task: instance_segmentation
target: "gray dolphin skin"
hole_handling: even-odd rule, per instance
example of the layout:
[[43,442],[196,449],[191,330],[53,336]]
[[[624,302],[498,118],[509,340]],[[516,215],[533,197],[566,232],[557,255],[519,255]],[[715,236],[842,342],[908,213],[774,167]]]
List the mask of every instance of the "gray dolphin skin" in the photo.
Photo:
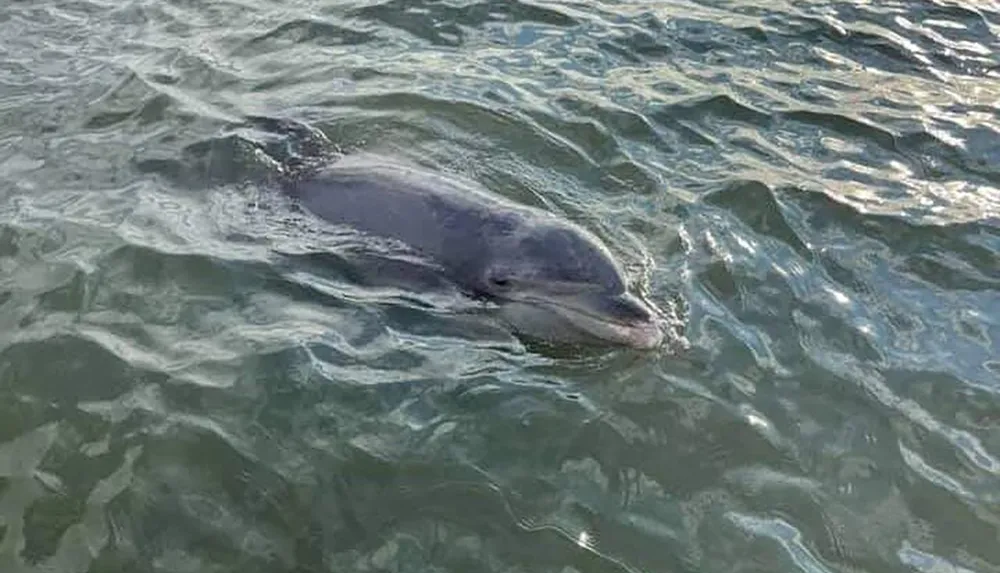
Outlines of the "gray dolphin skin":
[[316,170],[285,183],[285,190],[306,210],[334,225],[349,227],[364,235],[399,241],[431,262],[443,279],[468,296],[494,303],[501,321],[516,334],[552,343],[611,344],[643,349],[656,348],[664,340],[657,309],[627,291],[623,273],[607,248],[591,232],[540,209],[525,206],[494,196],[473,181],[431,171],[387,157],[362,154],[344,156]]

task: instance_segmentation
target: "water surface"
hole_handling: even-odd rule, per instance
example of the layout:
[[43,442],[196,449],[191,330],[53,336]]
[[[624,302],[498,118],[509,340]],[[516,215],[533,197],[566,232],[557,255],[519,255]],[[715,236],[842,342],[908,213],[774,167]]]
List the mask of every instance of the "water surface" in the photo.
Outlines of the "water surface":
[[[5,3],[0,19],[0,571],[188,571],[919,572],[1000,571],[1000,5],[994,1],[548,2],[78,0]],[[388,152],[478,180],[495,193],[572,218],[604,237],[653,300],[676,312],[682,327],[659,353],[613,351],[552,356],[419,298],[352,285],[323,262],[337,239],[280,200],[267,186],[282,161],[330,150]]]

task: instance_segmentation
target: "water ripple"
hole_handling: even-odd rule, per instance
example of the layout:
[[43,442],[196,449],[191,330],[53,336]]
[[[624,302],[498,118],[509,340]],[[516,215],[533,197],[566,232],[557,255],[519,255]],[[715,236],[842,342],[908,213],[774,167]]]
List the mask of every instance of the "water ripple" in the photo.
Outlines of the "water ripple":
[[[272,0],[11,3],[0,10],[0,449],[0,567],[10,571],[375,570],[692,571],[989,571],[998,568],[1000,353],[1000,146],[1000,6],[995,1],[651,2],[495,2]],[[356,279],[349,234],[330,232],[271,192],[278,165],[331,150],[386,150],[477,179],[499,194],[573,218],[603,236],[661,305],[679,308],[689,347],[675,353],[548,356],[483,321],[467,320],[455,298],[367,288]]]

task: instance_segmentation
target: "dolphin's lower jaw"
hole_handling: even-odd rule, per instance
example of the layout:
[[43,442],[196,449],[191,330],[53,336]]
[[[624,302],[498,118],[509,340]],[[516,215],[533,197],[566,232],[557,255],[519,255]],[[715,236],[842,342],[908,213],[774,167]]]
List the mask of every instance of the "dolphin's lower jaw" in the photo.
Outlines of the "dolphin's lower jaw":
[[664,342],[664,334],[661,321],[657,317],[657,312],[644,303],[639,303],[650,312],[648,317],[628,319],[609,315],[586,306],[560,302],[534,300],[512,302],[502,305],[503,318],[514,330],[528,336],[547,340],[551,342],[576,343],[590,343],[597,342],[610,343],[645,350],[657,348]]
[[627,325],[611,324],[609,327],[616,331],[616,339],[621,343],[638,349],[647,350],[656,348],[660,346],[664,339],[664,334],[660,324],[657,322],[646,322],[637,324]]
[[654,319],[649,320],[621,321],[611,318],[592,314],[569,307],[560,307],[562,316],[575,327],[582,330],[597,339],[609,342],[644,350],[656,348],[663,342],[664,336],[660,323]]

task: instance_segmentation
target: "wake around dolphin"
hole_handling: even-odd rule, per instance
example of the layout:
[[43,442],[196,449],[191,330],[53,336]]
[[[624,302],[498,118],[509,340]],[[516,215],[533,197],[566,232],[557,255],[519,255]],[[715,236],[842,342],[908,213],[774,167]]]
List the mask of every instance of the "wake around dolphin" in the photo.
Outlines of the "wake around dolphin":
[[501,321],[517,334],[553,343],[614,344],[646,349],[657,347],[664,340],[656,308],[627,291],[622,271],[607,248],[591,232],[540,209],[524,206],[496,197],[472,181],[438,173],[392,159],[371,155],[347,155],[284,183],[285,189],[301,206],[327,222],[352,229],[365,235],[401,242],[431,263],[439,277],[468,296],[494,303]]

